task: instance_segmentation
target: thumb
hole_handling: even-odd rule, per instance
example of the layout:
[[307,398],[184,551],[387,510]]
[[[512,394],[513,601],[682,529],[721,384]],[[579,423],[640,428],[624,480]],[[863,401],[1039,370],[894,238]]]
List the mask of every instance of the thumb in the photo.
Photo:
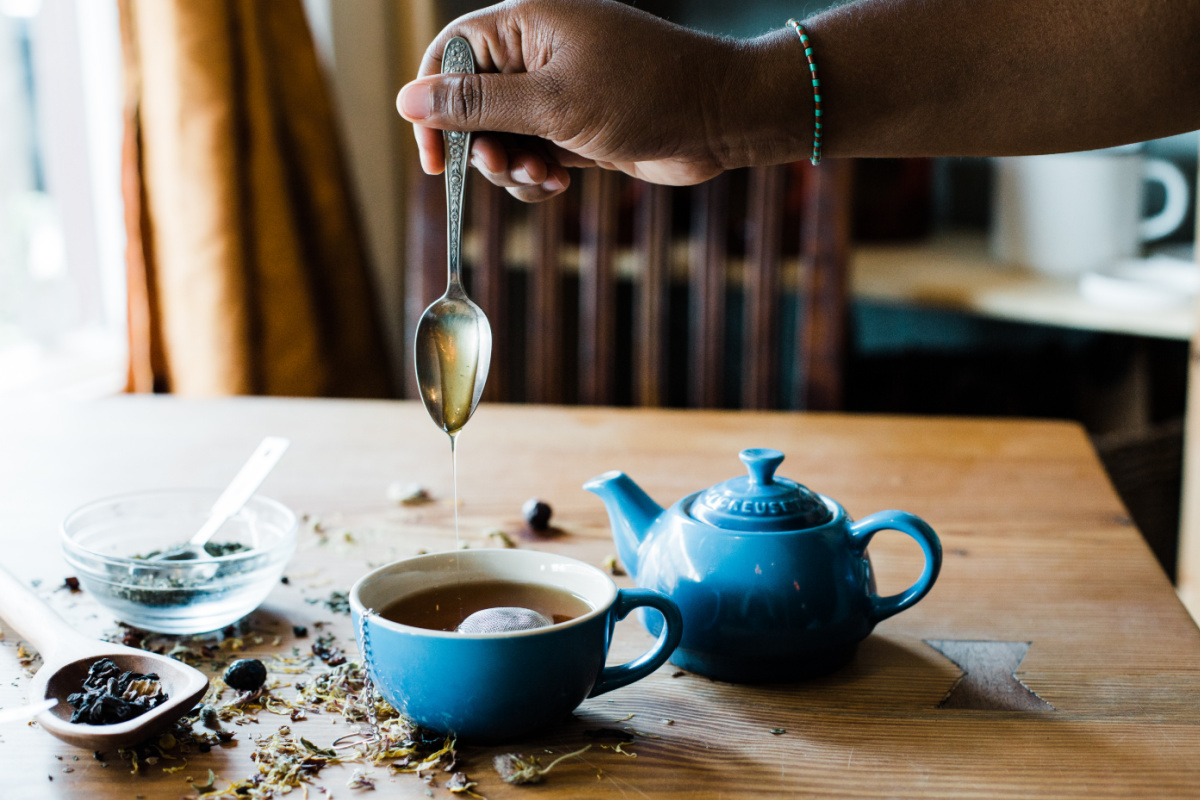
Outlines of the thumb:
[[444,130],[503,132],[544,137],[548,131],[561,127],[549,111],[554,105],[536,80],[528,73],[485,73],[481,74],[435,75],[416,80],[403,87],[397,98],[397,109],[403,118],[424,126]]

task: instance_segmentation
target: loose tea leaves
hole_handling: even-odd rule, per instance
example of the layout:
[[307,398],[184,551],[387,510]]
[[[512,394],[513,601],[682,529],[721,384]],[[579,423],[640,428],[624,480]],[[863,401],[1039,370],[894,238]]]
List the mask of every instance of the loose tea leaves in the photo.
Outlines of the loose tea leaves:
[[590,749],[591,745],[587,745],[580,749],[561,756],[543,767],[536,757],[510,753],[498,755],[494,758],[493,765],[502,780],[513,785],[540,783],[546,774],[562,761],[572,757],[580,755]]
[[348,592],[339,590],[336,590],[331,592],[328,598],[307,598],[305,601],[311,604],[321,604],[327,607],[331,612],[345,614],[350,614],[350,605]]
[[[204,551],[210,556],[216,558],[247,551],[253,549],[243,543],[235,542],[210,542],[203,544]],[[155,550],[145,554],[131,556],[137,560],[150,560],[162,555],[182,551],[184,547],[177,547],[166,550]]]
[[339,666],[346,663],[346,658],[341,649],[333,644],[334,640],[333,634],[329,633],[318,637],[311,647],[313,654],[330,666]]
[[145,675],[131,671],[123,671],[110,659],[104,658],[92,664],[82,686],[83,691],[69,695],[68,702],[74,710],[70,722],[97,725],[116,724],[140,716],[166,701],[169,697],[162,689],[159,677],[155,674]]
[[445,785],[446,789],[455,794],[465,794],[475,797],[482,797],[472,790],[477,786],[477,782],[471,780],[465,772],[458,771],[453,773]]

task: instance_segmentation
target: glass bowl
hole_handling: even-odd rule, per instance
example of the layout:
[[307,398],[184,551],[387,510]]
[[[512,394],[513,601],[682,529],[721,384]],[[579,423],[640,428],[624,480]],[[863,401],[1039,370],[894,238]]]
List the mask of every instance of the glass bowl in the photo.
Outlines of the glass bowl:
[[196,634],[220,629],[253,611],[276,586],[296,546],[297,515],[279,502],[256,495],[215,534],[210,544],[239,543],[251,548],[237,553],[192,561],[153,561],[145,557],[183,543],[203,524],[220,492],[216,490],[167,490],[128,494],[96,501],[74,511],[62,522],[63,554],[85,588],[121,622],[151,631],[175,634]]

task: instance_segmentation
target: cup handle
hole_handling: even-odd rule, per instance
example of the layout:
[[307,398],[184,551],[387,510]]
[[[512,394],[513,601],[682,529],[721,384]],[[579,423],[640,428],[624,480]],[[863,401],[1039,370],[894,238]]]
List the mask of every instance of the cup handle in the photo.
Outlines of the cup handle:
[[933,529],[921,518],[904,511],[890,510],[875,513],[868,516],[850,526],[850,537],[855,553],[863,554],[874,535],[880,531],[893,530],[907,534],[919,544],[926,557],[923,572],[916,582],[906,590],[895,595],[882,597],[872,592],[868,595],[871,606],[869,614],[871,622],[875,624],[912,606],[926,595],[938,577],[942,561],[942,551],[940,541]]
[[643,606],[654,608],[663,615],[665,623],[654,647],[633,661],[621,665],[603,668],[588,697],[594,697],[637,681],[654,671],[666,661],[680,642],[682,634],[682,615],[676,603],[663,594],[647,589],[618,590],[618,595],[613,607],[616,621],[622,620],[635,608]]
[[1162,184],[1165,192],[1164,208],[1159,212],[1139,222],[1139,238],[1143,241],[1151,241],[1162,238],[1172,233],[1184,222],[1189,207],[1189,190],[1188,183],[1182,171],[1173,163],[1163,159],[1154,158],[1144,161],[1144,179]]

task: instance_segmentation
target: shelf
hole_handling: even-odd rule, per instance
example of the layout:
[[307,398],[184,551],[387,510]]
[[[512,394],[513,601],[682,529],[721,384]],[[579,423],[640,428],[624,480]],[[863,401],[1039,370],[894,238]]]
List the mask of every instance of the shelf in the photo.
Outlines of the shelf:
[[1021,267],[999,263],[989,258],[984,236],[943,236],[929,241],[908,245],[858,245],[852,252],[851,287],[854,299],[906,306],[948,310],[1011,321],[1176,340],[1190,340],[1196,328],[1197,310],[1190,304],[1176,308],[1153,311],[1136,311],[1099,306],[1081,297],[1075,281],[1055,279]]

